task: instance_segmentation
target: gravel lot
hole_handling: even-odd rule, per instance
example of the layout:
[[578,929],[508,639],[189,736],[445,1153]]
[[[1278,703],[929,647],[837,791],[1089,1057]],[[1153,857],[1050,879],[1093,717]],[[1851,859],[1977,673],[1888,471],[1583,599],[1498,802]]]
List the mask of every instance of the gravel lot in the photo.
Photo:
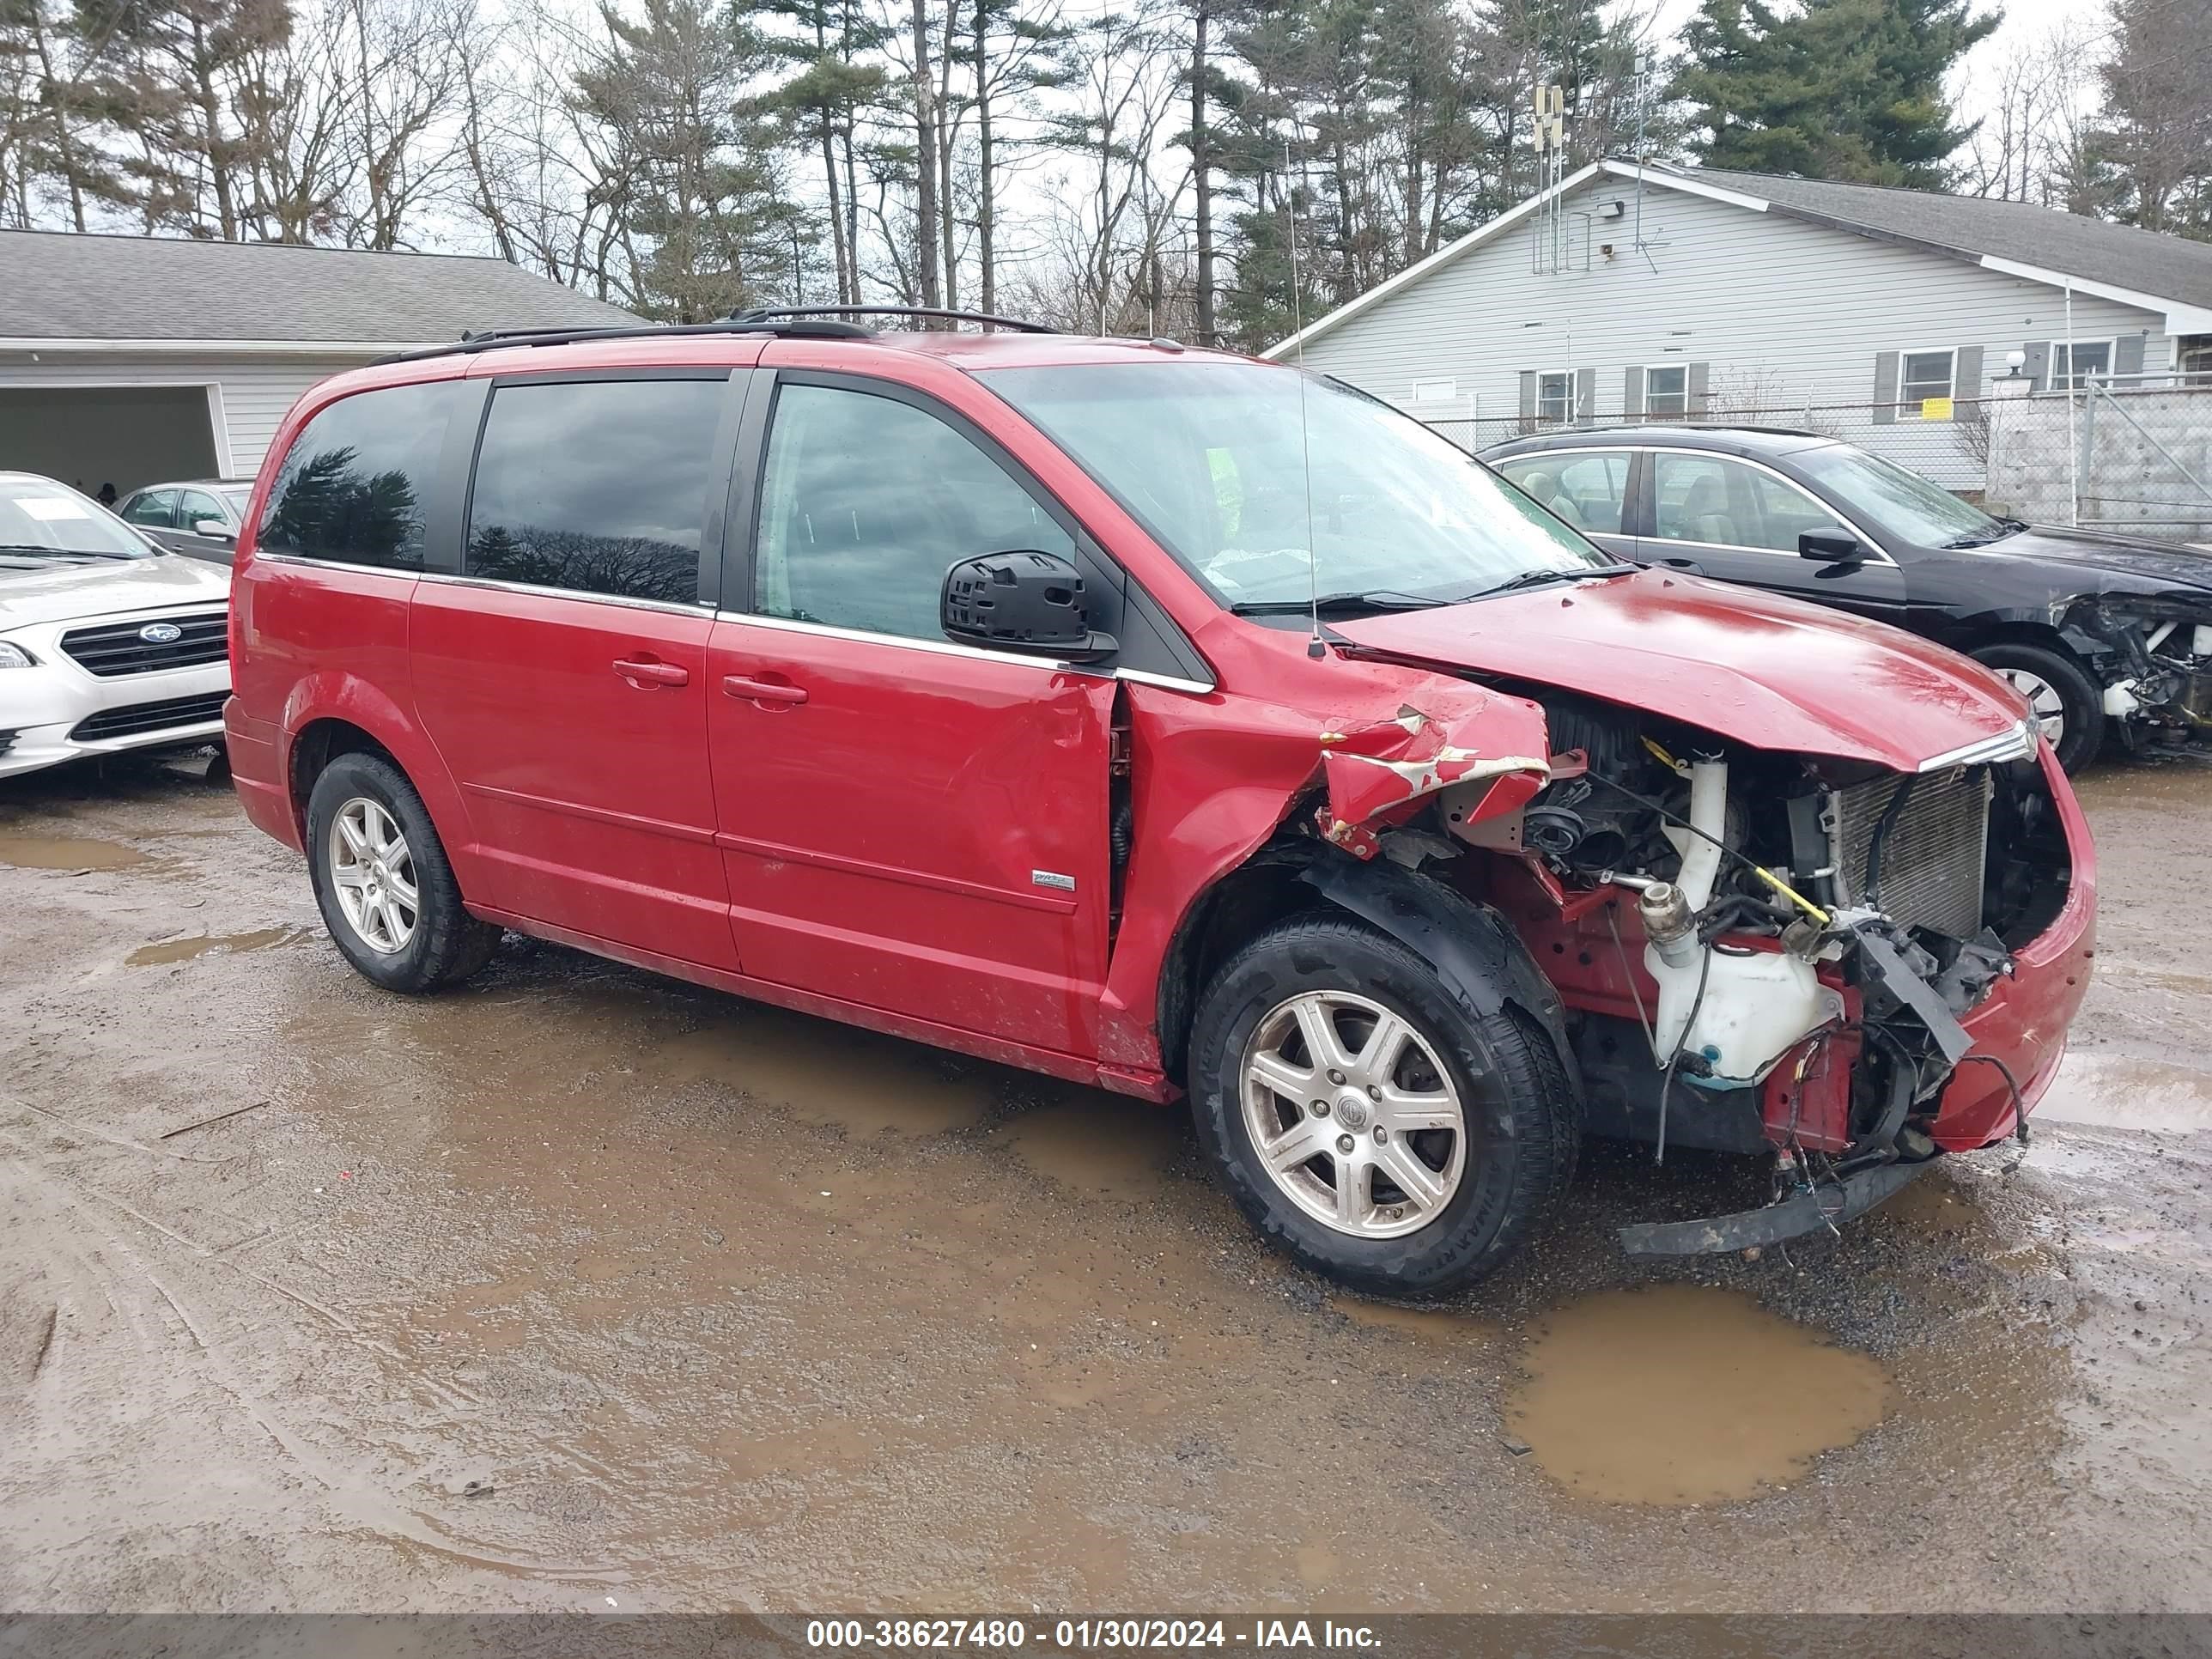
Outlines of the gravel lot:
[[2212,1609],[2212,1369],[2206,1334],[2212,1271],[2212,766],[2111,766],[2083,787],[2102,850],[2100,976],[2032,1147],[1952,1160],[1840,1237],[1682,1268],[1631,1265],[1613,1249],[1613,1225],[1756,1202],[1761,1177],[1745,1162],[1593,1147],[1564,1215],[1512,1270],[1450,1309],[1415,1311],[1344,1298],[1260,1249],[1206,1175],[1180,1115],[705,993],[556,948],[513,939],[478,982],[426,1002],[383,995],[350,973],[322,934],[303,870],[189,763],[119,765],[0,784],[0,1607],[14,1610],[1058,1610]]

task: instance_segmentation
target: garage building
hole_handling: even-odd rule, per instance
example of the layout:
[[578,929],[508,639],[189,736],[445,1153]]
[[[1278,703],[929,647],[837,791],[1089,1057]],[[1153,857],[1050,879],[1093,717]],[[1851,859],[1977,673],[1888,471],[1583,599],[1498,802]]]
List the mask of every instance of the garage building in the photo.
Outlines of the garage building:
[[289,404],[316,380],[397,350],[449,342],[466,331],[504,327],[617,325],[636,321],[631,314],[493,258],[355,252],[276,244],[242,244],[63,233],[0,231],[0,469],[44,472],[93,494],[109,483],[122,495],[144,483],[199,477],[251,477]]

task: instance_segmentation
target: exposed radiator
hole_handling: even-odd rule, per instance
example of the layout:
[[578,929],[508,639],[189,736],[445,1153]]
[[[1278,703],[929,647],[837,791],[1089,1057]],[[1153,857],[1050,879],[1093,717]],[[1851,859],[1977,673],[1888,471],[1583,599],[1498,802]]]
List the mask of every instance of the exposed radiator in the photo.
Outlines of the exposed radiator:
[[[1985,852],[1993,780],[1986,767],[1963,767],[1919,775],[1883,842],[1880,890],[1881,907],[1903,926],[1925,927],[1953,938],[1971,939],[1981,931]],[[1867,894],[1869,855],[1876,829],[1904,780],[1891,775],[1831,793],[1826,802],[1839,898],[1848,904],[1862,902]]]

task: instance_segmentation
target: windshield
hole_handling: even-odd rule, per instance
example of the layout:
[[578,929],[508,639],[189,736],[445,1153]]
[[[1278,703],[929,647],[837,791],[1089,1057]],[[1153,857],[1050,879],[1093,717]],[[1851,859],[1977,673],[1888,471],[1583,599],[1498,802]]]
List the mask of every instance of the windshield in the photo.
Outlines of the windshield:
[[1928,547],[1972,545],[1997,539],[2019,527],[1995,519],[1923,477],[1893,463],[1847,446],[1836,445],[1797,452],[1790,458],[1856,516],[1908,543]]
[[1058,442],[1227,605],[1266,607],[1301,604],[1310,595],[1386,595],[1396,602],[1456,599],[1541,572],[1572,576],[1615,562],[1504,480],[1415,422],[1359,392],[1298,372],[1246,362],[1067,366],[984,371],[979,377]]
[[249,487],[233,489],[226,489],[221,492],[223,499],[231,509],[235,518],[240,522],[244,521],[251,496],[251,490]]
[[121,557],[151,557],[153,550],[96,503],[58,483],[35,477],[0,477],[0,560],[12,567],[48,558]]

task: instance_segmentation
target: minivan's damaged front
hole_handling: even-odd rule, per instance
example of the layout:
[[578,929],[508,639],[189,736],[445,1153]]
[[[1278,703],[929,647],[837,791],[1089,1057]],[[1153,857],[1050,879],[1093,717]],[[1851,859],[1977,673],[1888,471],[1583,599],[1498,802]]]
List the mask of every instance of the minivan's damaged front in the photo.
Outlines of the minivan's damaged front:
[[[2027,1133],[2025,1115],[2052,1079],[2094,957],[2093,846],[2064,776],[2002,686],[1973,665],[1884,629],[1837,623],[1784,602],[1754,599],[1649,572],[1581,586],[1569,596],[1505,596],[1483,605],[1341,622],[1330,629],[1334,653],[1437,677],[1387,719],[1315,735],[1324,790],[1310,828],[1351,859],[1398,866],[1401,893],[1431,884],[1503,916],[1559,997],[1591,1130],[1656,1144],[1773,1154],[1775,1204],[1747,1215],[1627,1229],[1629,1249],[1659,1255],[1737,1249],[1828,1225],[1880,1201],[1935,1156]],[[1592,647],[1560,656],[1557,630],[1535,651],[1530,608]],[[1889,683],[1879,720],[1835,692]],[[1540,758],[1526,724],[1501,716],[1517,700],[1545,721]],[[1341,904],[1360,884],[1324,873],[1315,884]]]

